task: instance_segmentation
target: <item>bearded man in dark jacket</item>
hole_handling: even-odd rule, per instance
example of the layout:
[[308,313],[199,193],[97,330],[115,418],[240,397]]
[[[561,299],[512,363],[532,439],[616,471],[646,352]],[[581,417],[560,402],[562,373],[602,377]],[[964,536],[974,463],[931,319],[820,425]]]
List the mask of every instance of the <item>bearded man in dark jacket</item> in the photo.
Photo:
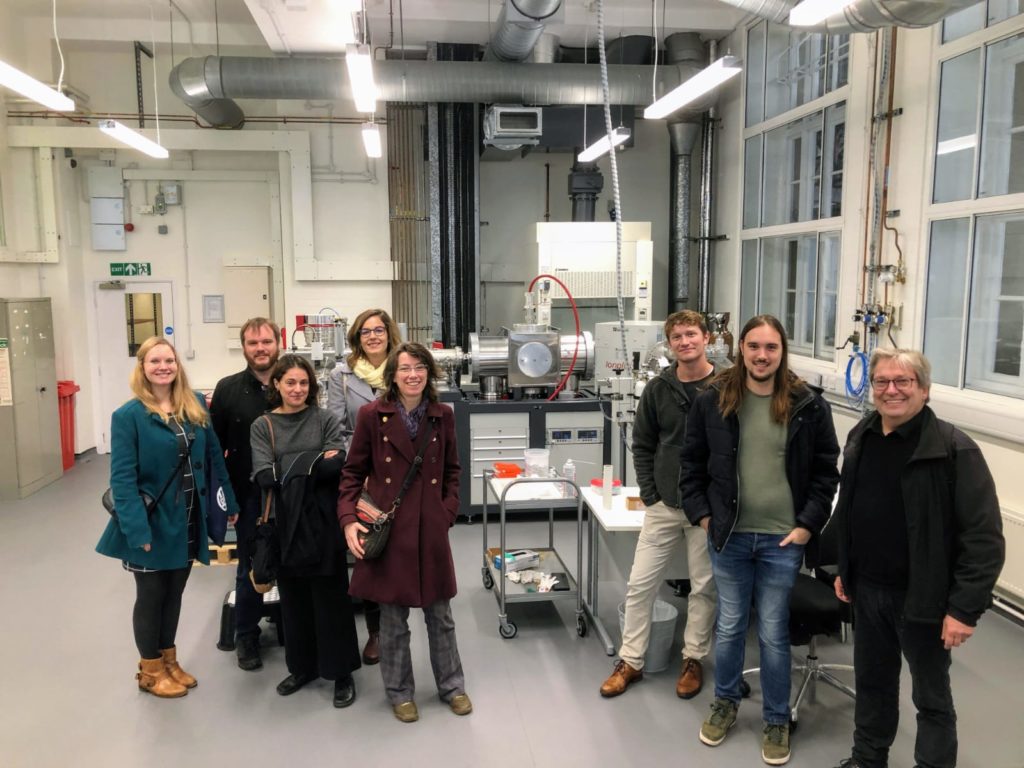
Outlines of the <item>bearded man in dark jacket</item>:
[[805,546],[827,521],[838,480],[837,462],[839,450],[830,410],[822,395],[788,370],[786,333],[778,318],[761,314],[748,321],[740,335],[737,365],[719,375],[695,402],[689,414],[682,458],[681,488],[682,506],[691,523],[702,525],[709,535],[712,568],[719,597],[715,660],[715,700],[699,734],[703,744],[719,746],[735,723],[739,704],[746,636],[752,602],[757,607],[763,700],[762,760],[772,766],[789,761],[790,687],[791,655],[788,624],[790,594],[803,561]]

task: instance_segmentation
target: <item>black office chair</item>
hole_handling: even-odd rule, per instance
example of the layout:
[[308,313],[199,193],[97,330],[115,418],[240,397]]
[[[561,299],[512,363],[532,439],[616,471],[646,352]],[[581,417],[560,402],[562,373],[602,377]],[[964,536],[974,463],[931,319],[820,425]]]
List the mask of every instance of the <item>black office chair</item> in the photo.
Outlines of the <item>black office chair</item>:
[[[822,681],[855,699],[855,689],[835,676],[835,672],[853,673],[854,666],[846,664],[825,663],[819,660],[817,653],[817,639],[821,636],[839,637],[845,643],[852,620],[852,611],[850,605],[839,600],[834,593],[834,575],[822,569],[820,565],[812,565],[810,561],[822,559],[826,545],[822,542],[820,546],[809,546],[805,556],[809,572],[799,573],[790,598],[790,646],[809,646],[802,662],[793,661],[793,670],[801,674],[802,678],[790,708],[791,728],[795,728],[799,717],[799,709],[812,683]],[[749,696],[751,688],[746,678],[760,672],[760,667],[744,670],[741,692],[744,697]]]

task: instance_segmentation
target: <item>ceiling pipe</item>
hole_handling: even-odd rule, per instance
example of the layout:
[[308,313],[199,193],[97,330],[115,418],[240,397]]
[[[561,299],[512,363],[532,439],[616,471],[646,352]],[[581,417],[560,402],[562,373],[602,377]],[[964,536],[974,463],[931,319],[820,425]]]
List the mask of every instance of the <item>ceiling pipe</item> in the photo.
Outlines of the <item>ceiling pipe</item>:
[[501,11],[497,21],[495,30],[484,53],[484,61],[522,62],[528,58],[544,31],[547,20],[557,13],[561,5],[561,0],[507,0]]
[[[912,28],[927,27],[966,7],[977,4],[976,0],[856,0],[842,11],[830,17],[818,25],[798,28],[812,32],[827,32],[833,34],[842,34],[873,31],[894,26]],[[721,0],[730,5],[776,23],[788,24],[789,13],[796,4],[798,0]]]
[[[500,62],[465,62],[378,60],[374,62],[374,75],[378,90],[378,102],[426,102],[511,103],[529,105],[577,105],[602,103],[603,97],[599,67],[580,64],[512,64]],[[244,122],[244,114],[234,99],[313,100],[349,100],[351,96],[343,58],[212,57],[183,59],[169,74],[171,90],[204,120],[218,128],[239,128]],[[686,61],[680,64],[659,66],[653,89],[651,66],[609,65],[609,98],[613,104],[647,106],[656,96],[670,91],[700,71],[703,63]]]

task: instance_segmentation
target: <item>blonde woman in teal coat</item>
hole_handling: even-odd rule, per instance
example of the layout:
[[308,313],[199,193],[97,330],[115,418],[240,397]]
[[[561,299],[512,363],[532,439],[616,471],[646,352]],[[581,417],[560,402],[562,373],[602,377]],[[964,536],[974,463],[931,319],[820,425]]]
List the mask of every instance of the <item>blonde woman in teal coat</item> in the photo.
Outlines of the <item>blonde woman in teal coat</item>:
[[[177,663],[175,640],[183,593],[194,560],[209,564],[206,516],[206,484],[217,481],[225,494],[230,521],[238,512],[219,445],[201,394],[191,391],[173,346],[162,337],[151,337],[140,346],[129,384],[135,397],[113,413],[111,427],[111,488],[116,516],[112,516],[96,548],[99,553],[120,560],[125,570],[133,574],[136,584],[136,599],[133,611],[134,636],[141,658],[137,676],[139,689],[163,698],[183,697],[198,682]],[[166,484],[167,488],[153,512],[149,515],[139,493],[156,499]],[[206,466],[208,456],[213,466]]]

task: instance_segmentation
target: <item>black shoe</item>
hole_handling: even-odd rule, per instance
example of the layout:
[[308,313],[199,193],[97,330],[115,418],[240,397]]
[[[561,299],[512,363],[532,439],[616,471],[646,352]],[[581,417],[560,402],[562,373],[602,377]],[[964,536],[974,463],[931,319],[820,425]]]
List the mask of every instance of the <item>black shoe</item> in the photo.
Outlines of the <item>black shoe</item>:
[[350,676],[344,679],[336,680],[334,689],[333,704],[335,708],[344,708],[353,704],[356,698],[356,691],[353,679]]
[[236,638],[236,651],[238,667],[246,671],[253,671],[262,668],[263,664],[260,650],[259,635],[244,635]]
[[305,674],[291,674],[283,680],[277,685],[276,690],[279,695],[286,696],[291,695],[310,682],[315,679],[315,675]]
[[836,768],[861,768],[861,766],[853,757],[842,760]]

